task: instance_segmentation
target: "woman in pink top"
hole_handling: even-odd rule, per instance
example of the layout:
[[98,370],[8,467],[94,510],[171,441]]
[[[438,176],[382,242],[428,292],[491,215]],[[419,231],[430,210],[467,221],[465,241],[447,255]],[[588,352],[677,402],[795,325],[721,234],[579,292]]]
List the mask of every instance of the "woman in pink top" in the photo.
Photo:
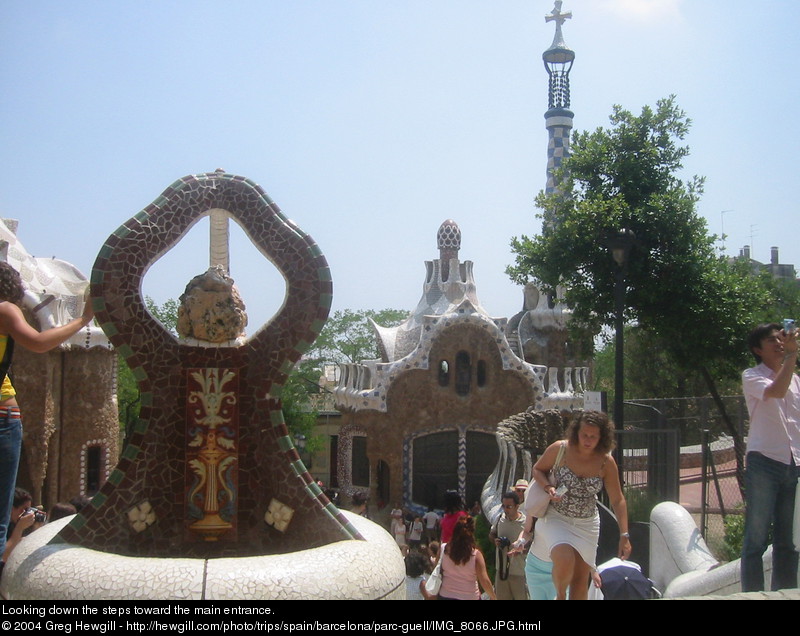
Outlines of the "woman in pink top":
[[454,527],[452,539],[444,548],[442,559],[442,581],[438,598],[444,600],[480,600],[480,594],[479,585],[486,592],[490,599],[496,600],[494,589],[488,575],[483,555],[476,545],[474,535],[474,521],[472,517],[465,516],[458,519]]

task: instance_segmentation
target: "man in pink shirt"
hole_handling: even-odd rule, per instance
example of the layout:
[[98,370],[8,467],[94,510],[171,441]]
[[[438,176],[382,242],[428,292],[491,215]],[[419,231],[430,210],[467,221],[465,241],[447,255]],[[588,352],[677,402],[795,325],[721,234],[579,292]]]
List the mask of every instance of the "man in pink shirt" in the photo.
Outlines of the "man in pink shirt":
[[800,463],[800,380],[794,371],[798,355],[797,331],[793,330],[786,333],[778,323],[761,324],[753,330],[748,339],[748,346],[759,364],[743,372],[743,389],[750,416],[750,424],[747,448],[745,482],[746,513],[741,565],[743,591],[764,591],[762,557],[767,547],[770,527],[773,531],[773,549],[772,590],[797,588],[798,553],[793,542],[794,502]]

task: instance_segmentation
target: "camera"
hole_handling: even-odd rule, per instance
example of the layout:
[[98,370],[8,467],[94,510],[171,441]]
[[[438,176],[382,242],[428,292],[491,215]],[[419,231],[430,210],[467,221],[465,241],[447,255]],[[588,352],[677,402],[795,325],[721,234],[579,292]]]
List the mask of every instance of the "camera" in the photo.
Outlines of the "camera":
[[499,545],[500,549],[507,548],[511,545],[511,540],[507,537],[499,537]]
[[788,319],[783,319],[783,330],[787,335],[794,332],[796,328],[796,322],[794,319],[790,319],[786,318]]
[[34,521],[37,523],[44,523],[47,517],[46,513],[36,508],[28,508],[24,513],[30,512],[34,512]]

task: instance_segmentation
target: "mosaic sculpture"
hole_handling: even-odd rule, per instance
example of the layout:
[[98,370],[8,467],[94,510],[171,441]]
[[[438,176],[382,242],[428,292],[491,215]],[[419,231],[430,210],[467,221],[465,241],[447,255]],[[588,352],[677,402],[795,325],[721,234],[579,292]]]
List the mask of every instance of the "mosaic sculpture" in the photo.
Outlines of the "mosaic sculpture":
[[[92,274],[92,296],[98,320],[116,349],[124,356],[138,380],[142,396],[141,419],[118,465],[86,514],[77,516],[55,540],[120,554],[160,557],[205,557],[261,555],[317,546],[348,538],[360,538],[359,532],[324,496],[299,459],[281,414],[281,389],[294,364],[316,338],[328,315],[333,288],[326,260],[312,239],[285,217],[259,186],[244,178],[219,172],[185,177],[175,182],[155,201],[112,234],[101,249]],[[248,339],[236,338],[215,342],[175,337],[148,312],[141,295],[142,279],[152,263],[177,243],[201,217],[220,212],[239,223],[258,249],[279,269],[287,282],[286,300],[276,316]]]
[[495,435],[499,450],[499,457],[496,467],[485,483],[481,495],[481,503],[484,513],[491,523],[495,522],[503,511],[502,506],[502,495],[512,489],[519,478],[530,479],[535,461],[549,445],[562,438],[569,421],[572,416],[570,411],[557,409],[537,410],[531,408],[526,411],[509,417],[498,423]]

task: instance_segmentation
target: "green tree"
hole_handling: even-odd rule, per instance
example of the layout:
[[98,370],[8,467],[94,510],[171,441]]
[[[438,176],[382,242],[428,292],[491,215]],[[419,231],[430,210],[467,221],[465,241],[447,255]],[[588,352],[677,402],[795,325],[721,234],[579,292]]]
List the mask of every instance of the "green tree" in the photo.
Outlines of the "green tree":
[[167,330],[177,337],[177,325],[179,304],[176,300],[171,298],[166,300],[162,305],[158,305],[150,296],[145,296],[145,303],[147,308],[154,317],[161,322]]
[[[281,395],[283,415],[287,428],[295,440],[301,439],[305,440],[305,451],[312,455],[322,448],[323,439],[313,433],[318,419],[319,413],[310,397],[311,389],[305,374],[296,367],[289,376],[282,389]],[[319,387],[315,383],[314,386],[318,392]]]
[[346,309],[336,311],[328,320],[314,344],[305,355],[306,359],[314,361],[319,364],[328,363],[336,363],[359,362],[363,360],[379,358],[380,353],[374,331],[371,326],[370,320],[384,327],[397,326],[408,317],[409,311],[392,309],[374,310],[356,310]]
[[117,394],[118,416],[120,427],[124,432],[126,439],[135,424],[139,416],[140,408],[140,394],[136,380],[131,370],[121,355],[117,354]]
[[312,434],[318,415],[313,396],[327,390],[318,383],[326,365],[340,363],[355,362],[380,357],[374,332],[370,324],[371,319],[383,327],[396,326],[408,316],[408,311],[390,309],[378,310],[338,310],[329,318],[316,341],[297,364],[284,387],[282,396],[284,418],[290,431],[296,436],[303,435],[306,441],[306,450],[312,454],[321,444],[321,439]]
[[702,179],[695,177],[685,183],[675,175],[689,149],[678,144],[686,135],[690,123],[684,112],[676,107],[673,98],[659,101],[655,111],[646,106],[639,117],[615,105],[610,128],[574,134],[572,154],[564,163],[560,188],[567,196],[539,194],[536,205],[545,212],[538,216],[544,220],[542,235],[532,238],[523,237],[512,241],[517,263],[508,269],[512,279],[522,284],[536,277],[552,295],[559,284],[565,288],[565,300],[573,309],[577,323],[599,332],[601,327],[613,324],[616,265],[609,253],[607,242],[624,228],[634,232],[638,242],[631,256],[627,276],[626,319],[647,327],[649,322],[669,313],[676,302],[685,302],[687,291],[694,290],[698,273],[713,255],[713,237],[706,232],[705,221],[695,212],[695,205],[702,190]]
[[655,109],[645,106],[638,117],[616,105],[610,118],[611,127],[575,134],[571,154],[560,175],[562,196],[540,194],[536,200],[545,224],[541,236],[514,238],[511,244],[517,260],[508,270],[513,280],[524,283],[536,277],[550,294],[562,286],[566,302],[573,308],[576,326],[596,333],[614,323],[614,289],[617,267],[610,255],[607,242],[624,228],[635,232],[636,244],[631,252],[626,279],[625,320],[651,335],[661,352],[669,357],[681,371],[696,371],[704,380],[734,440],[741,473],[744,450],[743,440],[726,412],[716,384],[719,379],[735,378],[748,363],[744,340],[749,329],[764,315],[764,308],[777,306],[780,291],[768,274],[754,274],[748,262],[723,259],[714,252],[714,238],[695,209],[704,181],[696,176],[684,181],[677,175],[690,149],[682,144],[691,122],[672,97],[659,101]]
[[[681,369],[662,344],[656,333],[644,330],[636,325],[626,325],[624,331],[624,399],[676,398],[690,396],[708,396],[708,388],[705,381],[698,372]],[[608,338],[595,353],[591,383],[592,390],[609,393],[609,402],[613,401],[616,345],[613,338]],[[720,390],[726,395],[739,393],[741,389],[738,379],[721,385]]]

